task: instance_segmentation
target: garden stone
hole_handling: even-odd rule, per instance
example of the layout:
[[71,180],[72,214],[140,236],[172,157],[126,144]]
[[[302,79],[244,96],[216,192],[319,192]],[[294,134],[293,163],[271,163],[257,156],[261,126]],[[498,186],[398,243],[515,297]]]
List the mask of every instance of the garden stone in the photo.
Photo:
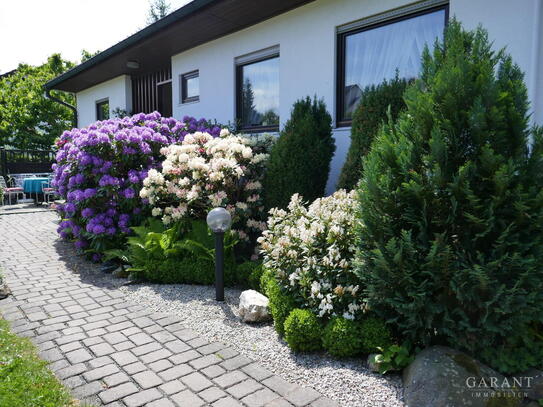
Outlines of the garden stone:
[[270,316],[268,308],[269,302],[268,298],[262,294],[254,290],[247,290],[240,293],[239,314],[244,322],[262,322],[270,319]]
[[[499,406],[515,407],[519,406],[522,400],[510,397],[503,399],[497,398],[496,393],[508,391],[508,388],[502,387],[505,380],[504,376],[462,352],[441,346],[435,346],[426,349],[419,353],[414,360],[403,372],[404,392],[405,401],[408,406],[425,407],[458,407],[465,406],[478,407]],[[497,391],[492,396],[493,390]]]
[[128,277],[129,273],[129,272],[122,267],[118,267],[118,268],[111,272],[114,277],[120,278],[124,278]]
[[9,289],[7,285],[3,280],[1,276],[0,277],[0,299],[3,299],[8,297],[9,295]]

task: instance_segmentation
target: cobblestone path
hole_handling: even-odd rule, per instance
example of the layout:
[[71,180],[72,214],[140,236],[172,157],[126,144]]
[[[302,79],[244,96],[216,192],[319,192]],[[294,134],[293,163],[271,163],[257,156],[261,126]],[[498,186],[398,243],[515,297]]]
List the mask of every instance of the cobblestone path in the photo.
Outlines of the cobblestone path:
[[292,385],[224,344],[208,342],[174,316],[153,313],[142,306],[128,303],[117,289],[119,281],[99,271],[99,267],[76,255],[71,245],[56,238],[56,214],[50,212],[0,215],[0,265],[13,295],[7,299],[0,301],[0,312],[18,335],[31,338],[40,350],[40,356],[49,362],[49,366],[71,391],[74,397],[97,406],[130,407],[212,406],[217,407],[252,406],[336,406],[334,402],[323,397],[313,389]]

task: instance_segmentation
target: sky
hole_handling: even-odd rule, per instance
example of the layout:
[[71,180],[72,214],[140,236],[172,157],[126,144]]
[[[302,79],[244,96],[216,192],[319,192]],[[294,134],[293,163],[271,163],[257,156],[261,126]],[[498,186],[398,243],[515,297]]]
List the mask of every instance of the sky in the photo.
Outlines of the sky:
[[[16,68],[20,62],[35,65],[43,64],[49,55],[60,51],[63,58],[76,62],[80,61],[82,48],[92,52],[104,50],[145,27],[150,0],[0,0],[0,73],[4,73]],[[190,0],[169,0],[172,11],[190,2]]]

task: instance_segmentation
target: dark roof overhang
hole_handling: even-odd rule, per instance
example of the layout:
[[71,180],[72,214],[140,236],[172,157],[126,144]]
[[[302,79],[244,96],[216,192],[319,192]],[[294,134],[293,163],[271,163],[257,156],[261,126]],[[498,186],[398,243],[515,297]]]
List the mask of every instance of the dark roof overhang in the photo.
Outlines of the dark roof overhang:
[[[124,74],[133,75],[141,75],[169,67],[171,56],[220,37],[240,30],[315,0],[195,0],[188,4],[70,70],[46,83],[45,88],[73,92],[77,92]],[[139,68],[133,69],[127,67],[127,61],[137,61]]]

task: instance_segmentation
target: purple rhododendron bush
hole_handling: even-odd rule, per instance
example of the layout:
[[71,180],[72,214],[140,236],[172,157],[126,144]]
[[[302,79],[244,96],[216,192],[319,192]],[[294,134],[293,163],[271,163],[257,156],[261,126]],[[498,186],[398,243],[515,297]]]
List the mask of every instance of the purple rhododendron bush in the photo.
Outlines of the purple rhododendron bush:
[[108,249],[121,246],[132,226],[138,225],[152,212],[147,199],[140,199],[139,193],[143,182],[151,169],[160,169],[164,158],[160,152],[163,147],[182,142],[187,133],[204,132],[213,137],[218,137],[221,130],[220,126],[210,124],[207,120],[185,117],[182,122],[172,118],[164,118],[157,112],[149,114],[139,114],[129,117],[99,121],[87,127],[64,132],[56,142],[58,150],[54,167],[54,185],[65,202],[57,208],[62,220],[59,225],[58,231],[63,238],[74,239],[78,248],[90,250],[95,253],[94,258],[98,260],[101,253]]

